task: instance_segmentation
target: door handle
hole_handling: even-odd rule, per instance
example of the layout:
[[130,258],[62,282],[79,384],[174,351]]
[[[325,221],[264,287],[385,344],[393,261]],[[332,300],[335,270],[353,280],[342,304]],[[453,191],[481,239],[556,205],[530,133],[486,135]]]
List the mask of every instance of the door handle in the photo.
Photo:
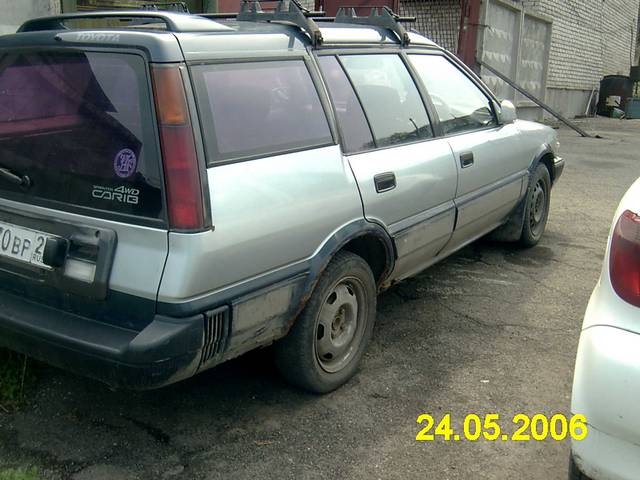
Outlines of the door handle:
[[374,180],[375,187],[377,193],[382,193],[396,188],[396,178],[394,172],[386,172],[375,175]]
[[461,168],[467,168],[473,165],[474,163],[474,157],[473,152],[466,152],[461,154],[460,155],[460,160]]

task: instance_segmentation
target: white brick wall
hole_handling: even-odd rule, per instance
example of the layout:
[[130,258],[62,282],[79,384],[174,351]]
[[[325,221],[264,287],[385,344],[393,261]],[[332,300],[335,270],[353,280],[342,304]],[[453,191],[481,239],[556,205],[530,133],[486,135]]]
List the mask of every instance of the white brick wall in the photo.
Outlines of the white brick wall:
[[[524,6],[526,10],[545,15],[553,20],[552,42],[550,54],[548,82],[548,88],[589,90],[598,85],[603,76],[613,74],[629,75],[629,69],[635,56],[640,0],[505,0],[516,6]],[[459,0],[401,0],[401,13],[418,16],[418,22],[413,27],[450,49],[455,50],[456,42],[447,39],[457,39],[457,23],[450,20],[451,16],[460,15]]]
[[548,87],[553,88],[588,90],[599,85],[600,80],[604,75],[617,74],[628,75],[632,61],[635,56],[640,0],[523,0],[522,4],[528,10],[544,14],[553,19],[552,39],[549,64]]

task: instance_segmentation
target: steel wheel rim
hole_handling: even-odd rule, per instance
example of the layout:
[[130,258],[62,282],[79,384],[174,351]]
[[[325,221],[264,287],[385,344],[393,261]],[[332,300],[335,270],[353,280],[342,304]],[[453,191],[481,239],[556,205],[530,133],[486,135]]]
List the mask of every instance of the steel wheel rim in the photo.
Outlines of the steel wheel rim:
[[534,187],[531,198],[529,222],[532,233],[537,235],[540,228],[544,221],[547,205],[545,188],[542,180],[539,180]]
[[314,349],[317,361],[323,370],[329,373],[335,373],[343,369],[351,360],[358,349],[364,333],[366,313],[365,288],[361,281],[353,277],[348,277],[340,280],[333,285],[323,302],[317,316],[314,340]]

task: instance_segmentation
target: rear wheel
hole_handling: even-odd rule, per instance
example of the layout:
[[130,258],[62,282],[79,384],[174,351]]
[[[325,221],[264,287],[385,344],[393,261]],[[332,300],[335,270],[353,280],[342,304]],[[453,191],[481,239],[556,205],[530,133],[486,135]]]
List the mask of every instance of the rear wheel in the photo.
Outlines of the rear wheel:
[[530,247],[534,246],[539,242],[543,235],[545,230],[549,212],[550,202],[551,181],[549,172],[544,164],[540,163],[536,168],[530,180],[527,195],[524,216],[524,221],[521,236],[519,240],[520,244],[526,247]]
[[286,380],[299,387],[317,393],[325,393],[334,390],[349,380],[355,373],[372,334],[376,312],[376,284],[370,268],[362,258],[350,252],[339,252],[329,264],[320,279],[309,301],[287,336],[275,345],[276,364]]

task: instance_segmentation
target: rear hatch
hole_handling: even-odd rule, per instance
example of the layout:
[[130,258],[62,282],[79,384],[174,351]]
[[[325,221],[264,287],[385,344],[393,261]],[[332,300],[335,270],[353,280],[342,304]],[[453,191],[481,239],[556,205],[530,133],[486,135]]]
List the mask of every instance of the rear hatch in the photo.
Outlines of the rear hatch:
[[3,48],[0,41],[0,289],[65,310],[130,328],[143,328],[155,314],[155,299],[167,251],[167,224],[160,154],[153,107],[148,64],[142,55],[115,51],[72,48]]

